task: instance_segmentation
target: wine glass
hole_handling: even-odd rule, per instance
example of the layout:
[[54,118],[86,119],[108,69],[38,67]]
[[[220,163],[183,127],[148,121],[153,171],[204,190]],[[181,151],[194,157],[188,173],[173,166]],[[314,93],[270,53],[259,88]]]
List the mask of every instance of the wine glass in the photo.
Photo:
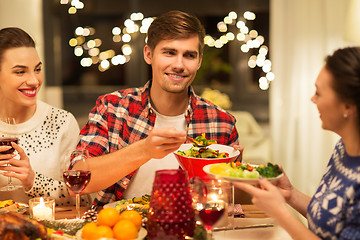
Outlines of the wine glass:
[[[86,160],[89,156],[88,150],[75,150],[65,155],[64,167],[62,171],[63,178],[65,183],[68,188],[76,194],[76,218],[80,218],[80,193],[85,189],[89,182],[91,177],[91,173],[88,164]],[[79,165],[80,169],[76,170],[72,170],[74,164]]]
[[221,187],[221,183],[216,183],[216,180],[212,181],[206,182],[206,187],[207,189],[204,198],[199,200],[201,201],[196,204],[196,210],[198,211],[198,215],[200,219],[204,226],[207,233],[207,239],[212,240],[212,234],[214,225],[223,217],[227,209],[228,201],[228,197],[226,191]]
[[[7,134],[2,137],[0,137],[0,145],[3,146],[12,146],[11,144],[11,142],[18,144],[19,140],[17,136],[14,134]],[[10,177],[8,177],[8,182],[6,186],[0,188],[0,191],[13,191],[22,187],[21,185],[14,185],[12,182],[12,178]],[[15,118],[9,117],[8,118],[2,119],[1,120],[7,124],[10,125],[16,125]],[[13,153],[15,149],[12,147],[12,148],[6,151],[0,152],[0,154],[13,154]],[[6,166],[10,166],[9,164]]]

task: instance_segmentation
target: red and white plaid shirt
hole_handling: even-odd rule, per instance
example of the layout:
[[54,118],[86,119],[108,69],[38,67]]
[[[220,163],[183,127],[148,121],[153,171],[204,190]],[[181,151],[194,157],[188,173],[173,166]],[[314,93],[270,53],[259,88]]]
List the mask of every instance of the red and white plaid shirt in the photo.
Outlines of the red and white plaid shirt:
[[[91,111],[89,115],[89,119],[87,123],[80,132],[80,141],[77,147],[79,149],[88,149],[90,156],[98,156],[110,153],[118,150],[128,145],[147,137],[149,133],[154,127],[156,115],[151,107],[149,95],[150,94],[151,80],[142,88],[132,88],[121,90],[101,96],[97,100],[96,105]],[[206,138],[216,140],[219,144],[230,145],[238,144],[238,134],[235,125],[235,118],[220,108],[196,95],[191,86],[189,90],[190,100],[185,115],[187,126],[187,134],[193,138],[205,133]],[[111,186],[99,192],[92,205],[97,205],[101,206],[111,201],[115,201],[120,200],[130,181],[136,170],[135,170]]]

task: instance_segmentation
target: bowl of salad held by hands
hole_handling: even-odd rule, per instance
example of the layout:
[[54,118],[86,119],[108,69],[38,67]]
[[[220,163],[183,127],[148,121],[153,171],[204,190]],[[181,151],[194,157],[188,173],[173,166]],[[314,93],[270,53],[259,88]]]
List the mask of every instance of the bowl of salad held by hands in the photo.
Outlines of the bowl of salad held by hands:
[[[196,176],[206,181],[214,178],[204,172],[203,169],[204,166],[210,164],[228,162],[234,162],[241,152],[237,150],[230,146],[215,143],[217,141],[206,139],[204,134],[201,135],[193,139],[197,143],[188,143],[182,144],[178,150],[174,152],[174,154],[179,163],[182,168],[188,172],[189,179]],[[203,147],[199,147],[200,144]]]

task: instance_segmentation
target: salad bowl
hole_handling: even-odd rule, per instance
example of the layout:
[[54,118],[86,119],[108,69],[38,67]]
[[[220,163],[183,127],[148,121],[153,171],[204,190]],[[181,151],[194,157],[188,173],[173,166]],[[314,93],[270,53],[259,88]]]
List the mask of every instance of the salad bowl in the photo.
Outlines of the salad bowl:
[[201,178],[201,179],[206,181],[214,179],[202,170],[204,166],[210,164],[235,161],[238,156],[240,155],[240,151],[236,150],[230,146],[218,144],[212,144],[208,146],[209,149],[218,151],[221,153],[226,153],[228,156],[224,158],[200,158],[189,156],[184,156],[179,154],[178,151],[184,151],[188,150],[193,147],[194,147],[192,143],[187,143],[181,145],[178,150],[174,152],[174,154],[182,169],[187,170],[189,179],[196,176]]

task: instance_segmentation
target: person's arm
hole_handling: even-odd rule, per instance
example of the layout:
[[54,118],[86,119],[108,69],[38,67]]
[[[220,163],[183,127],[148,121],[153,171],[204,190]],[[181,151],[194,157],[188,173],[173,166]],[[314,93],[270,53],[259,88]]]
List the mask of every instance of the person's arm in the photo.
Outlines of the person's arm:
[[[253,196],[252,201],[256,206],[263,210],[266,214],[275,219],[278,224],[282,227],[290,234],[293,239],[310,240],[321,239],[313,233],[305,226],[293,215],[288,207],[285,199],[283,195],[280,190],[266,179],[259,179],[260,188],[258,188],[246,183],[234,183],[235,186],[247,192]],[[298,199],[298,191],[296,191],[293,201],[301,201],[305,199],[303,194],[300,194]],[[306,203],[297,203],[296,206],[301,206],[300,209],[303,209]]]
[[[75,199],[69,192],[64,182],[55,180],[52,178],[45,176],[41,173],[35,172],[35,180],[33,185],[31,189],[25,192],[30,198],[37,197],[52,197],[56,199],[56,206],[75,206]],[[88,196],[81,196],[82,205],[90,206],[91,200]]]
[[311,198],[294,188],[292,191],[291,198],[287,200],[287,203],[301,214],[305,217],[307,216],[307,208],[311,200]]
[[[96,157],[92,157],[87,160],[91,171],[91,179],[86,189],[82,192],[85,194],[100,191],[112,185],[139,167],[152,158],[160,159],[177,150],[181,144],[185,142],[186,133],[175,129],[176,128],[164,128],[158,129],[154,128],[147,137],[114,152]],[[73,168],[74,170],[79,169],[82,167],[80,163],[75,163]]]
[[283,177],[280,178],[275,184],[278,188],[278,189],[281,193],[288,204],[300,213],[305,217],[306,217],[307,213],[307,208],[310,202],[311,198],[294,188],[289,179],[284,171],[283,172]]

